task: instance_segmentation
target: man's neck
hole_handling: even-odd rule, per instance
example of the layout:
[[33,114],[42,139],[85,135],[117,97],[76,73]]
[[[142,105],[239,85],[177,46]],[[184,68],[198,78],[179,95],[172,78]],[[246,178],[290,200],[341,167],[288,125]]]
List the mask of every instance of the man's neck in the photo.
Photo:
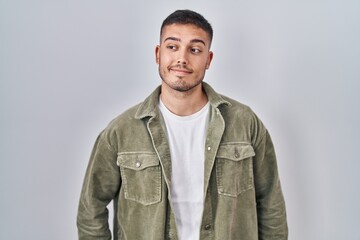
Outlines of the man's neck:
[[184,92],[177,91],[170,88],[165,84],[163,83],[161,87],[161,99],[165,106],[173,113],[179,116],[188,116],[200,110],[207,104],[208,100],[206,93],[202,89],[202,85],[200,84],[194,88],[188,91]]

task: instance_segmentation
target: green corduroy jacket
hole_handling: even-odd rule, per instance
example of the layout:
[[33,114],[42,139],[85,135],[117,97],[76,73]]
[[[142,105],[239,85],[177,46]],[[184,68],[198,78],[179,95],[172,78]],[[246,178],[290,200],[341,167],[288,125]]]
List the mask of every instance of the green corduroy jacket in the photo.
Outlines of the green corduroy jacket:
[[[171,206],[171,158],[164,123],[158,105],[160,86],[142,103],[126,111],[111,122],[98,137],[92,152],[82,188],[77,218],[78,234],[80,240],[93,240],[112,239],[108,223],[108,214],[107,205],[114,199],[114,216],[113,239],[128,240],[153,240],[178,239],[174,213]],[[287,239],[288,233],[284,199],[281,189],[274,148],[267,130],[250,108],[236,101],[216,93],[208,84],[203,83],[203,88],[207,95],[210,103],[210,112],[205,149],[204,192],[204,207],[199,240],[282,240]]]

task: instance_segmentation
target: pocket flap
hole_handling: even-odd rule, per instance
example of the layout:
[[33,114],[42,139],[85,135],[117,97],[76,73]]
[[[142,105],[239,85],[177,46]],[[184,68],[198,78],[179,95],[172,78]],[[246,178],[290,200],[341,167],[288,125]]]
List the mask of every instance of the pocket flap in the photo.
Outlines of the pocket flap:
[[253,147],[249,144],[245,143],[224,143],[219,146],[216,157],[219,158],[224,158],[229,159],[235,161],[239,161],[256,155],[255,154]]
[[146,168],[159,165],[159,160],[156,154],[151,152],[147,153],[132,153],[126,152],[128,153],[118,153],[117,161],[117,165],[126,168],[138,171],[142,170]]

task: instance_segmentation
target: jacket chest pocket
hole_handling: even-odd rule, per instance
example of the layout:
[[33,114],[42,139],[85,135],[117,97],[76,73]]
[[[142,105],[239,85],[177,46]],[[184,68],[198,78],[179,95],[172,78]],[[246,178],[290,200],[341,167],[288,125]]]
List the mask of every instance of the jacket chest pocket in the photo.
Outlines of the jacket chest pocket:
[[150,205],[161,201],[161,171],[159,159],[155,153],[140,153],[134,152],[129,153],[127,152],[125,153],[118,153],[117,164],[120,168],[122,179],[122,183],[124,190],[124,195],[125,199],[132,200],[140,203],[144,205]]
[[253,164],[252,157],[256,155],[251,145],[246,143],[227,143],[220,145],[216,157],[216,178],[218,190],[218,194],[234,197],[236,197],[243,192],[253,188]]

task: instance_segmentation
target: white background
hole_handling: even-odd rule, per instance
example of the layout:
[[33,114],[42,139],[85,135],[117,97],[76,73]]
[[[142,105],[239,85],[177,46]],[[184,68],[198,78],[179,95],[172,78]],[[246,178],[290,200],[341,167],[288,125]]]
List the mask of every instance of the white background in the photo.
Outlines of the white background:
[[319,1],[213,1],[159,1],[31,0],[0,0],[0,235],[0,239],[64,240],[77,238],[76,214],[81,186],[91,149],[96,137],[109,121],[126,109],[144,99],[160,83],[154,56],[154,47],[158,43],[160,26],[163,19],[174,10],[188,8],[200,12],[212,23],[215,33],[213,42],[214,60],[205,78],[217,91],[251,106],[269,129],[276,147],[283,189],[286,199],[291,240],[327,240],[360,239],[360,192],[359,161],[360,139],[360,2],[347,0]]

